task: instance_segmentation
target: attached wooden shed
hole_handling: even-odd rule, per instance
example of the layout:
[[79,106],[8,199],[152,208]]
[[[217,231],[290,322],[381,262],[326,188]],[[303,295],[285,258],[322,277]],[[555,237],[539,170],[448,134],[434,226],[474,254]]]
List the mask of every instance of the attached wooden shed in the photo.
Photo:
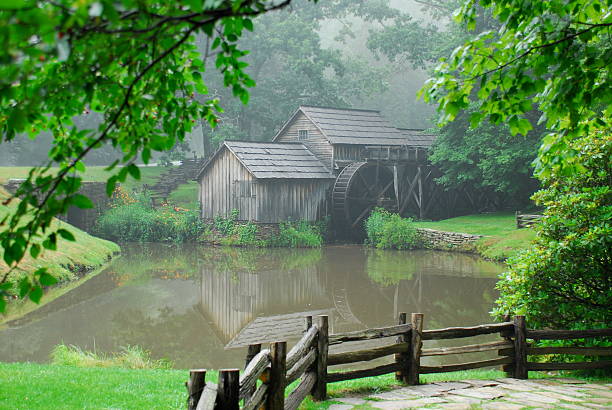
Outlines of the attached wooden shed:
[[316,221],[326,214],[326,193],[335,180],[329,169],[309,150],[301,143],[272,143],[237,141],[225,141],[198,174],[202,218],[228,217],[235,208],[239,213],[238,219],[266,223],[276,223],[289,220]]

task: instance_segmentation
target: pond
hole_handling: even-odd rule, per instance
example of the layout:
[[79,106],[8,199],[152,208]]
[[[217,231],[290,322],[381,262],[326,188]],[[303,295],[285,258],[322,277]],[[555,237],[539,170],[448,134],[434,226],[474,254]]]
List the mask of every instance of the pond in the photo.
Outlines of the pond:
[[262,249],[220,248],[189,245],[176,246],[153,244],[123,246],[124,254],[101,273],[78,287],[23,318],[12,322],[0,332],[0,361],[32,361],[47,362],[53,346],[63,343],[99,352],[114,352],[127,345],[139,345],[149,350],[154,358],[169,358],[179,368],[222,368],[243,366],[247,344],[278,340],[295,340],[301,333],[305,315],[326,314],[330,316],[330,334],[395,324],[399,312],[424,312],[426,329],[492,323],[489,313],[497,295],[494,286],[502,266],[465,254],[434,251],[382,251],[351,245],[326,247],[322,249]]

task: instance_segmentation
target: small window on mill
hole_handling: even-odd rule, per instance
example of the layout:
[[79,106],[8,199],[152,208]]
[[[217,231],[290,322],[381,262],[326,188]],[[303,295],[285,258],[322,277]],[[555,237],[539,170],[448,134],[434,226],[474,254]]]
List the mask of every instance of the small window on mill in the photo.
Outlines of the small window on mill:
[[308,137],[308,130],[298,130],[298,140],[306,140]]

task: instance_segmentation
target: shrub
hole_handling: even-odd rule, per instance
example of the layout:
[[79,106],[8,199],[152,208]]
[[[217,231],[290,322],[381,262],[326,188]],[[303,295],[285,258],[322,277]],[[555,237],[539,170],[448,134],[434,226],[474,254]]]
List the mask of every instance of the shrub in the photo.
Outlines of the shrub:
[[608,132],[585,137],[573,143],[571,148],[575,150],[582,172],[568,176],[554,170],[542,180],[546,188],[536,193],[533,198],[538,204],[546,207],[543,220],[537,225],[535,243],[530,249],[509,260],[509,271],[502,274],[498,287],[500,294],[495,312],[499,317],[507,313],[525,315],[530,328],[560,328],[579,329],[612,327],[612,249],[612,188],[610,182],[612,178],[612,136]]
[[225,218],[220,216],[215,217],[214,222],[214,226],[217,231],[222,235],[232,235],[237,219],[239,215],[239,210],[233,209],[230,214],[229,218]]
[[272,240],[270,244],[274,246],[295,248],[300,247],[307,247],[314,248],[321,247],[324,242],[320,226],[303,221],[295,222],[288,221],[279,223],[279,235],[277,239]]
[[419,245],[419,236],[411,218],[403,218],[398,214],[391,213],[381,208],[376,208],[366,221],[365,226],[367,237],[367,243],[380,249],[412,249]]
[[95,228],[95,232],[98,236],[115,241],[124,242],[182,242],[194,240],[204,231],[204,225],[200,217],[199,212],[166,205],[158,209],[153,208],[149,197],[144,194],[126,196],[125,192],[115,197],[111,208],[98,218]]

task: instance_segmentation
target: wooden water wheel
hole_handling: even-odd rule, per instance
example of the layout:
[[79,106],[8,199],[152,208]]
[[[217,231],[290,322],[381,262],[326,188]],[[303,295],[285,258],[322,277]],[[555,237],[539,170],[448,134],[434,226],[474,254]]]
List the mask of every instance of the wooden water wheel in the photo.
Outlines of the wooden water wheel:
[[376,163],[360,162],[355,162],[350,164],[341,171],[334,184],[332,195],[333,219],[353,229],[358,228],[374,208],[378,206],[391,210],[396,203],[394,187],[394,180],[393,173],[387,168]]

